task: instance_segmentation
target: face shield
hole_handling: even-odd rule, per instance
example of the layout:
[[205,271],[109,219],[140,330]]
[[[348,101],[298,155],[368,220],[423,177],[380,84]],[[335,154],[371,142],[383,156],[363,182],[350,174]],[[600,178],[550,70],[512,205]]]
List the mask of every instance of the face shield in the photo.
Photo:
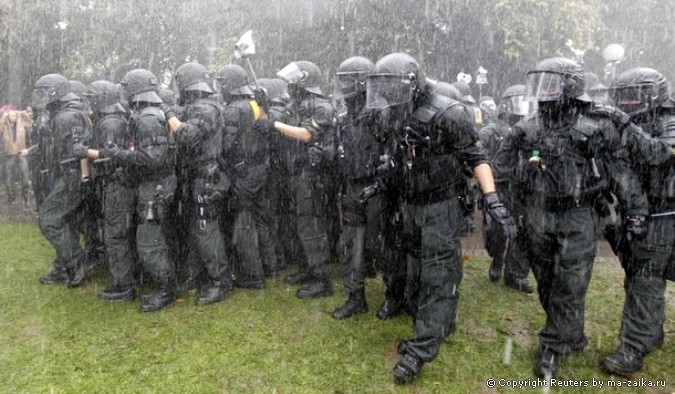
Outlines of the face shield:
[[53,101],[55,93],[55,89],[48,87],[40,87],[33,90],[32,95],[31,102],[35,108],[40,109],[44,109],[49,103]]
[[306,72],[302,71],[294,61],[286,66],[276,73],[277,76],[285,81],[289,84],[296,84],[299,82],[307,75]]
[[365,84],[363,80],[363,74],[353,73],[337,73],[333,79],[333,94],[336,99],[342,99],[353,96],[363,91],[364,91]]
[[506,112],[511,115],[515,115],[524,116],[529,115],[537,111],[537,101],[526,101],[523,95],[509,97],[506,103]]
[[367,86],[366,105],[368,108],[383,109],[389,107],[393,107],[411,101],[413,90],[411,84],[411,79],[398,74],[375,74],[367,77]]
[[554,101],[559,101],[563,99],[564,89],[564,80],[562,75],[556,73],[542,72],[532,72],[527,75],[525,100],[541,102]]
[[654,97],[658,95],[657,87],[653,84],[649,84],[645,85],[620,86],[612,89],[612,99],[617,107],[629,115],[647,111]]

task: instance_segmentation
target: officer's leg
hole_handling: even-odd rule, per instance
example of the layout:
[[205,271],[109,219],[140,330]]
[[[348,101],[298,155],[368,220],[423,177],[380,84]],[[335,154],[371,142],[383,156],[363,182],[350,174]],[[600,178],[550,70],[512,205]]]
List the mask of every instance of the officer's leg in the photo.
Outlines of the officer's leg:
[[136,267],[133,251],[134,237],[134,212],[136,203],[135,190],[124,186],[118,182],[112,181],[106,185],[104,193],[104,239],[108,266],[114,282],[98,294],[100,299],[115,301],[131,301],[134,296],[134,278]]
[[638,371],[642,368],[642,358],[663,342],[663,325],[665,321],[665,292],[666,286],[665,273],[670,257],[675,236],[674,222],[670,217],[649,221],[647,238],[634,243],[630,253],[626,254],[625,265],[626,277],[624,285],[626,297],[624,305],[621,329],[619,337],[621,342],[615,353],[603,360],[603,364],[610,372],[621,375],[629,375]]
[[[405,382],[409,376],[413,378],[419,374],[419,369],[423,363],[431,361],[437,356],[442,341],[455,330],[458,296],[458,287],[463,275],[459,237],[462,215],[456,198],[415,208],[414,212],[414,222],[421,230],[420,249],[412,254],[418,254],[419,260],[409,262],[419,264],[419,289],[416,293],[415,332],[413,339],[400,343],[399,352],[404,356],[394,369],[394,376],[397,380]],[[413,357],[420,361],[416,368],[411,368],[408,361]]]
[[261,259],[258,232],[250,208],[245,208],[240,210],[234,225],[233,244],[236,250],[239,263],[236,277],[235,286],[244,288],[261,289],[265,288],[263,267]]

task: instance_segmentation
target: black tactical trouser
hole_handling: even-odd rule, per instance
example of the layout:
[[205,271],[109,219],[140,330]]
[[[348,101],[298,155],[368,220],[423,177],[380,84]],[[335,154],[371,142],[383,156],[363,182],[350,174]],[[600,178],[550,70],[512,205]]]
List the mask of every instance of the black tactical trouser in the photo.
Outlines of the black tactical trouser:
[[318,180],[316,175],[304,171],[301,175],[292,177],[291,181],[295,191],[297,233],[300,239],[307,261],[307,271],[317,280],[330,280],[330,268],[329,264],[330,250],[327,233],[328,222],[326,214],[326,196],[317,184]]
[[584,323],[586,294],[591,277],[594,260],[597,252],[597,238],[595,232],[595,210],[591,207],[581,207],[551,212],[535,208],[530,208],[526,220],[526,232],[530,242],[532,271],[537,282],[537,287],[540,303],[546,314],[546,322],[539,334],[540,346],[549,348],[559,354],[568,354],[574,345],[581,343],[584,338]]
[[425,362],[429,362],[437,356],[441,344],[448,335],[455,331],[458,300],[459,296],[458,288],[463,276],[463,271],[459,233],[463,218],[462,210],[455,195],[435,203],[416,205],[406,203],[404,213],[404,232],[409,241],[407,258],[408,276],[408,286],[411,300],[415,309],[413,338],[404,342],[403,347],[406,353],[411,353]]
[[210,282],[230,282],[231,269],[224,236],[219,221],[221,216],[224,196],[217,199],[211,197],[205,199],[206,192],[204,186],[207,181],[203,178],[196,178],[192,186],[192,204],[193,208],[190,212],[189,229],[189,261],[192,266],[188,269],[199,271],[190,273],[196,277],[204,270]]
[[42,233],[55,249],[56,257],[53,263],[54,268],[65,268],[72,271],[86,263],[85,253],[79,243],[79,237],[76,231],[77,226],[75,222],[79,218],[77,214],[83,203],[82,182],[79,172],[74,170],[55,179],[53,186],[40,207],[39,212],[39,225]]
[[[171,175],[158,180],[141,182],[137,188],[137,197],[136,212],[138,223],[136,230],[136,244],[139,261],[147,273],[162,287],[172,287],[175,282],[175,264],[169,253],[166,237],[168,223],[165,219],[166,207],[171,206],[172,200],[176,187],[176,175]],[[162,185],[164,198],[156,198],[157,185]],[[149,204],[151,200],[156,208],[151,217],[149,213],[151,210]]]
[[308,264],[298,232],[296,192],[293,185],[297,183],[297,179],[300,175],[293,176],[279,174],[278,181],[279,185],[276,204],[277,204],[276,230],[277,244],[279,245],[278,254],[283,261],[282,265],[286,266],[294,264],[298,264],[300,270],[307,270]]
[[265,273],[275,272],[278,270],[275,246],[272,240],[271,223],[271,217],[268,211],[269,201],[264,188],[254,195],[241,190],[237,191],[237,212],[233,233],[233,245],[236,251],[238,259],[238,276],[244,279],[262,279]]
[[386,299],[403,303],[405,300],[406,276],[406,249],[403,238],[403,214],[401,210],[398,195],[388,191],[381,195],[379,201],[381,232],[379,248],[382,258],[381,267],[383,274],[383,280],[386,286],[385,293]]
[[349,180],[344,183],[344,190],[342,194],[342,207],[341,230],[339,245],[339,256],[342,273],[342,278],[344,290],[349,293],[353,293],[363,291],[366,271],[365,268],[366,230],[368,222],[367,207],[371,202],[369,201],[362,205],[358,200],[360,191],[367,185]]
[[114,284],[125,287],[133,284],[137,264],[135,258],[135,222],[136,190],[126,186],[117,179],[109,179],[104,187],[103,192],[104,226],[104,241],[108,265]]
[[626,296],[623,311],[621,330],[619,335],[622,342],[630,345],[644,354],[649,353],[664,337],[663,327],[665,320],[665,309],[666,271],[668,264],[672,264],[671,257],[675,240],[675,216],[665,216],[649,220],[648,225],[648,233],[644,239],[634,241],[623,255],[622,263],[626,274],[624,285]]

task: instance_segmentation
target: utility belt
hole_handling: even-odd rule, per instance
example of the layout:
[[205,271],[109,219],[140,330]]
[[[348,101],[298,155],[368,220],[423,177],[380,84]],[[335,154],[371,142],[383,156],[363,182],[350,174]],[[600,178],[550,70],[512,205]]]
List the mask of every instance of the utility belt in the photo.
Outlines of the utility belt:
[[540,208],[548,212],[560,212],[573,209],[589,207],[593,206],[597,196],[593,195],[594,196],[566,197],[545,197]]

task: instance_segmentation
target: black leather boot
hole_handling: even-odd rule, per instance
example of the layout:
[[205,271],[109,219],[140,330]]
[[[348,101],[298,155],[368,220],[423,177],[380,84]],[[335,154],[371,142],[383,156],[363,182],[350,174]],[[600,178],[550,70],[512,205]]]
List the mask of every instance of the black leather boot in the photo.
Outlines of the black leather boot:
[[641,370],[643,366],[643,359],[644,355],[638,350],[629,345],[622,343],[613,355],[603,358],[603,365],[606,370],[612,374],[621,376],[628,377]]
[[47,274],[39,278],[39,282],[42,284],[48,284],[65,283],[69,280],[68,271],[66,268],[55,268]]
[[66,286],[70,288],[74,288],[81,285],[87,273],[86,265],[83,263],[77,265],[74,269],[68,269],[69,277],[66,282]]
[[500,258],[494,258],[491,263],[489,269],[489,279],[491,282],[495,282],[499,280],[500,279],[502,275],[503,263]]
[[386,320],[399,314],[403,312],[403,302],[392,298],[385,298],[383,303],[377,311],[376,316],[381,320]]
[[211,285],[201,289],[198,296],[196,300],[196,305],[205,305],[210,304],[221,301],[228,297],[230,293],[231,286],[228,282],[222,281],[213,281]]
[[317,281],[310,284],[305,287],[301,288],[296,292],[296,296],[301,299],[311,298],[328,297],[333,296],[333,288],[331,280],[327,279]]
[[141,308],[140,306],[142,312],[153,312],[158,311],[172,304],[175,300],[176,296],[175,291],[171,288],[167,286],[163,286],[161,289],[155,292],[145,295],[141,297]]
[[99,299],[107,301],[113,301],[130,302],[134,300],[135,293],[133,285],[123,285],[111,284],[104,289],[100,292],[98,294]]
[[288,284],[294,285],[309,284],[315,280],[309,272],[302,270],[293,274],[289,274],[284,278],[284,282]]
[[559,355],[551,349],[545,346],[542,348],[540,348],[534,368],[535,375],[541,378],[555,378],[558,373],[558,361]]
[[534,290],[532,285],[530,283],[526,278],[518,278],[506,276],[504,282],[505,286],[509,287],[516,290],[527,294],[531,294]]
[[393,370],[393,375],[396,383],[401,384],[407,384],[411,382],[420,374],[423,363],[418,357],[410,353],[405,353],[402,358],[395,366]]
[[362,288],[362,290],[355,292],[350,292],[347,300],[344,305],[338,308],[331,314],[334,319],[343,319],[348,318],[356,314],[368,313],[368,307],[365,296],[365,292]]

